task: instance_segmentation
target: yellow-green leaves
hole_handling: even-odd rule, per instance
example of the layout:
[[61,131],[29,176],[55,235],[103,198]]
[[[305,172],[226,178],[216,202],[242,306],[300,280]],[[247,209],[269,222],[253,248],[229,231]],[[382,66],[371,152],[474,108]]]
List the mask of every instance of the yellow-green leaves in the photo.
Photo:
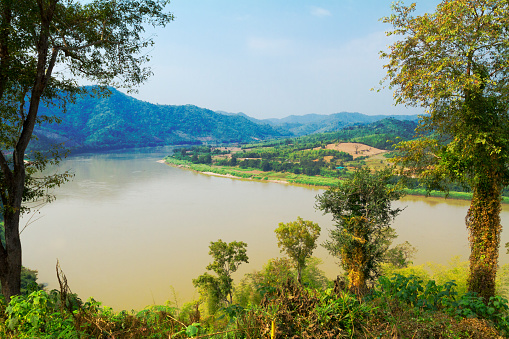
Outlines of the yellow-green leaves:
[[278,245],[281,249],[281,252],[285,252],[292,261],[297,269],[299,282],[301,282],[301,274],[302,270],[305,266],[306,259],[310,258],[314,249],[316,248],[316,241],[320,234],[320,229],[319,225],[310,221],[303,220],[300,216],[297,221],[286,223],[279,223],[279,227],[275,231],[278,241]]
[[417,176],[426,183],[428,189],[437,188],[446,190],[450,182],[461,183],[472,188],[473,197],[468,217],[469,238],[472,250],[469,288],[487,298],[493,295],[498,253],[500,226],[499,215],[501,189],[509,183],[509,113],[509,0],[444,0],[437,7],[436,12],[415,17],[410,14],[416,8],[395,4],[393,15],[382,20],[395,28],[388,35],[400,35],[402,39],[389,47],[389,52],[382,53],[382,57],[388,60],[386,81],[394,90],[396,103],[425,107],[429,113],[420,120],[418,139],[398,144],[400,154],[395,160],[401,167],[401,172]]

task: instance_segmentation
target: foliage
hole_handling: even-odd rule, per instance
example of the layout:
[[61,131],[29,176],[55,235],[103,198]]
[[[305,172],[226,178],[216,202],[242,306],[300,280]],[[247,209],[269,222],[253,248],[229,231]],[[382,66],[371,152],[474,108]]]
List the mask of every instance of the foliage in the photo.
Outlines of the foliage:
[[[235,289],[234,302],[244,307],[259,305],[265,294],[272,293],[278,288],[280,288],[289,281],[297,281],[296,273],[292,262],[287,258],[275,258],[268,261],[264,266],[262,270],[247,274]],[[318,266],[323,262],[318,258],[312,257],[307,259],[302,272],[302,285],[308,288],[320,290],[326,289],[331,284],[322,270]]]
[[[5,320],[0,323],[0,337],[5,338],[178,338],[200,337],[221,338],[263,338],[269,335],[272,322],[275,326],[275,338],[299,337],[304,338],[363,338],[370,337],[457,338],[496,338],[507,334],[508,325],[507,300],[501,297],[495,297],[486,305],[480,297],[473,294],[457,295],[454,282],[436,283],[432,280],[424,281],[418,277],[395,275],[380,278],[373,292],[360,299],[343,288],[340,281],[336,280],[333,288],[316,288],[303,287],[294,279],[281,280],[265,289],[258,302],[247,305],[231,304],[221,309],[222,316],[202,318],[199,311],[195,313],[173,307],[168,304],[150,306],[138,312],[116,312],[93,299],[83,302],[65,286],[59,291],[35,291],[26,296],[16,296],[7,307]],[[272,279],[278,265],[264,272],[264,279]],[[284,259],[288,270],[292,269],[289,259]],[[198,307],[193,303],[190,308]]]
[[305,266],[306,260],[311,256],[313,251],[316,247],[316,241],[320,234],[320,228],[318,224],[311,221],[305,221],[299,216],[295,222],[283,223],[279,223],[279,227],[275,231],[278,241],[278,247],[281,248],[280,252],[285,252],[292,261],[297,270],[297,279],[299,283],[302,283],[302,271]]
[[191,333],[194,324],[186,325],[180,322],[173,317],[175,310],[171,307],[161,305],[147,308],[139,312],[129,313],[125,311],[114,313],[109,307],[102,307],[100,303],[92,299],[84,303],[77,297],[54,290],[50,292],[39,290],[24,296],[15,296],[7,307],[5,313],[7,317],[4,323],[0,327],[0,335],[4,338],[109,338],[166,338],[170,335],[177,338],[182,337],[178,335],[183,329],[183,333]]
[[208,298],[208,303],[212,315],[217,310],[216,305],[231,305],[233,301],[233,280],[230,275],[235,272],[241,263],[248,263],[248,258],[246,252],[247,243],[234,241],[227,243],[219,239],[218,241],[210,243],[209,250],[209,254],[213,257],[213,262],[209,264],[206,268],[216,273],[217,277],[206,273],[193,280],[194,286],[200,288],[202,292],[206,294]]
[[414,276],[403,276],[397,274],[389,278],[385,276],[379,277],[379,290],[375,291],[369,298],[379,297],[385,294],[395,297],[399,300],[409,304],[414,307],[436,311],[451,304],[455,299],[457,293],[453,288],[457,285],[453,282],[448,282],[443,285],[437,285],[434,280],[429,280],[423,287],[423,280]]
[[[271,293],[266,293],[259,308],[266,312],[265,321],[273,320],[276,325],[276,338],[290,338],[294,337],[309,338],[333,338],[349,337],[359,330],[371,312],[369,305],[363,304],[353,295],[346,292],[338,292],[330,288],[322,291],[305,289],[301,285],[290,280]],[[269,328],[266,327],[264,332],[267,336]]]
[[387,244],[384,240],[384,235],[389,227],[390,222],[398,215],[401,209],[391,209],[391,201],[399,199],[403,195],[397,187],[387,186],[391,176],[390,170],[377,171],[372,174],[366,169],[362,169],[355,172],[354,177],[339,184],[335,187],[329,189],[321,195],[317,196],[317,208],[327,213],[331,213],[336,224],[336,228],[330,231],[330,239],[322,245],[333,255],[341,259],[342,266],[348,274],[350,288],[362,294],[366,287],[366,282],[371,281],[379,274],[379,264],[383,261],[387,248]]
[[74,336],[79,336],[79,332],[75,328],[73,318],[69,316],[62,317],[61,312],[56,312],[58,299],[55,292],[49,296],[45,291],[41,290],[32,293],[27,296],[18,295],[13,298],[6,309],[7,319],[5,325],[8,330],[23,333],[23,337],[29,338],[33,337],[37,337],[43,333],[50,337],[57,334],[62,338],[70,338]]
[[412,264],[411,260],[414,256],[417,251],[418,250],[414,247],[407,241],[401,244],[391,247],[393,241],[397,238],[397,234],[395,230],[391,227],[387,227],[381,231],[380,235],[378,239],[380,249],[383,253],[383,262],[388,264],[394,267],[400,268],[404,268]]
[[509,334],[509,308],[507,299],[499,296],[493,297],[486,303],[474,292],[469,292],[459,296],[455,289],[456,284],[451,281],[442,284],[436,284],[434,280],[430,280],[424,285],[422,279],[414,276],[403,276],[397,274],[389,278],[385,276],[380,277],[379,282],[378,289],[368,297],[374,299],[380,298],[385,300],[394,299],[421,310],[434,311],[441,311],[451,316],[461,318],[474,318],[485,319],[492,323],[498,330],[505,334]]
[[399,35],[403,38],[390,46],[390,52],[381,55],[388,59],[386,80],[395,91],[396,103],[425,107],[429,113],[421,117],[417,131],[420,135],[419,139],[400,143],[399,148],[402,153],[396,160],[402,167],[402,172],[419,176],[426,184],[429,189],[436,188],[446,190],[449,182],[459,182],[472,190],[472,201],[466,219],[471,247],[469,289],[478,293],[488,301],[494,294],[501,226],[500,220],[501,189],[509,184],[509,115],[508,111],[509,105],[509,32],[506,28],[509,23],[509,5],[508,1],[488,0],[477,1],[449,0],[439,3],[436,12],[414,17],[415,4],[407,7],[397,2],[393,8],[394,14],[382,20],[396,28],[387,35]]

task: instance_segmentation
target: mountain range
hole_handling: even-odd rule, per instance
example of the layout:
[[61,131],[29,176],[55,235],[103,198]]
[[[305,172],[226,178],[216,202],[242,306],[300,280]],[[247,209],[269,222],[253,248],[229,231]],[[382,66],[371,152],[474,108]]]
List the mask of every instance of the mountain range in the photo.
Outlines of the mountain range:
[[66,114],[55,108],[40,107],[40,114],[58,116],[63,121],[59,124],[43,124],[35,130],[38,140],[34,142],[37,148],[46,147],[50,144],[61,143],[76,151],[91,151],[135,147],[166,145],[211,143],[212,144],[252,142],[277,138],[286,138],[324,132],[332,132],[350,126],[375,122],[390,117],[400,120],[416,121],[418,116],[384,115],[371,116],[358,113],[345,112],[328,115],[311,114],[300,116],[293,115],[282,119],[256,119],[241,113],[233,114],[214,111],[192,105],[158,105],[136,99],[111,88],[111,95],[106,97],[82,97],[72,104],[68,104]]

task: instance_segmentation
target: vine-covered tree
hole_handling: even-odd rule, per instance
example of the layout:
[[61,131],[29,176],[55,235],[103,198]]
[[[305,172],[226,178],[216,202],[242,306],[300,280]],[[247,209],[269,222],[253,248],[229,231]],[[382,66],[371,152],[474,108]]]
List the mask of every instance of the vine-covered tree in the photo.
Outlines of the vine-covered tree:
[[495,279],[497,270],[501,227],[500,219],[501,191],[509,182],[509,2],[504,0],[444,0],[438,5],[435,13],[413,16],[415,5],[407,6],[395,3],[392,16],[384,18],[384,22],[392,24],[395,29],[387,34],[402,37],[389,47],[389,51],[380,55],[388,59],[386,80],[393,89],[396,103],[425,108],[427,113],[421,117],[417,132],[421,135],[418,140],[404,142],[399,145],[402,154],[397,160],[406,174],[417,175],[424,180],[428,188],[446,189],[448,183],[460,182],[471,189],[473,196],[466,218],[471,250],[470,261],[469,290],[479,293],[487,301],[495,292]]
[[374,279],[378,274],[380,265],[385,259],[387,249],[386,242],[386,235],[392,221],[402,210],[398,208],[391,208],[391,202],[400,198],[402,193],[397,186],[389,185],[391,177],[391,171],[386,169],[370,173],[370,169],[362,168],[355,172],[353,178],[341,182],[336,186],[330,188],[321,195],[317,196],[317,208],[327,213],[331,213],[337,228],[330,230],[330,238],[323,245],[332,255],[340,258],[343,268],[348,276],[349,287],[354,293],[363,294],[367,288],[367,281]]
[[46,188],[60,184],[67,178],[66,174],[49,177],[38,177],[36,173],[44,168],[48,162],[60,159],[57,151],[25,155],[35,127],[39,123],[58,120],[51,117],[38,115],[39,105],[54,106],[64,109],[67,102],[71,102],[79,95],[84,95],[87,88],[79,87],[77,81],[83,78],[98,85],[91,90],[96,94],[107,93],[106,86],[130,88],[144,81],[150,74],[150,70],[142,66],[148,59],[148,55],[141,53],[154,42],[151,38],[144,38],[143,33],[146,25],[164,26],[174,18],[163,10],[168,0],[95,0],[84,2],[73,0],[0,0],[0,194],[1,200],[0,211],[4,219],[6,246],[0,246],[0,279],[3,295],[7,298],[20,293],[21,247],[19,232],[19,217],[26,209],[23,203],[46,196]]
[[319,225],[311,221],[304,220],[298,216],[297,221],[286,223],[281,222],[275,231],[278,241],[278,247],[281,248],[281,252],[286,252],[286,253],[293,263],[297,271],[297,279],[300,284],[302,284],[302,271],[306,265],[306,260],[310,258],[314,249],[316,248],[316,241],[320,234],[321,229]]
[[[216,273],[216,277],[207,272],[192,281],[195,287],[202,288],[211,298],[213,303],[233,304],[233,280],[230,275],[236,271],[241,263],[248,263],[248,257],[246,253],[247,244],[243,242],[239,242],[235,241],[227,243],[219,239],[218,241],[210,243],[209,249],[209,253],[213,258],[213,262],[209,264],[206,268]],[[214,306],[209,304],[209,307]]]

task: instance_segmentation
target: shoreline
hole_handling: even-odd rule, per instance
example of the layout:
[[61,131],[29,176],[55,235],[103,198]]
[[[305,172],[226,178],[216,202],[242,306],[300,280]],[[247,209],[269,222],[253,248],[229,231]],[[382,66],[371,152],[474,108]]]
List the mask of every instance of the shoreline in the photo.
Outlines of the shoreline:
[[[277,179],[262,179],[258,178],[237,176],[229,173],[225,174],[217,173],[209,171],[202,171],[191,168],[189,165],[168,163],[164,158],[156,162],[164,164],[169,166],[193,171],[194,172],[206,175],[221,177],[240,180],[246,180],[269,183],[285,184],[288,185],[297,186],[315,189],[323,189],[325,190],[331,187],[326,185],[317,185],[293,182]],[[458,194],[466,194],[463,192],[449,192],[449,194],[442,192],[433,192],[430,194],[414,190],[407,189],[405,195],[420,197],[427,197],[442,198],[445,200],[451,199],[452,200],[462,200],[469,201],[472,199],[467,196],[458,196]],[[509,204],[509,197],[502,197],[501,204]]]

